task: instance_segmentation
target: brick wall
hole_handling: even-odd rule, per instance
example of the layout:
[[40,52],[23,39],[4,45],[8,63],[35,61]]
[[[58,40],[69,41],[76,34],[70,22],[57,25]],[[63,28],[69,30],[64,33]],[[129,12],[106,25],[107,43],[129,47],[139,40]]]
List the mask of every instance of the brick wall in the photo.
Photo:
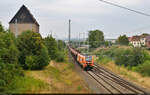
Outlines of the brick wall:
[[[10,24],[9,27],[10,31],[14,33],[16,35],[19,35],[23,32],[29,30],[33,30],[31,31],[39,33],[39,26],[38,26],[35,24]],[[16,29],[18,31],[17,34],[16,33]]]

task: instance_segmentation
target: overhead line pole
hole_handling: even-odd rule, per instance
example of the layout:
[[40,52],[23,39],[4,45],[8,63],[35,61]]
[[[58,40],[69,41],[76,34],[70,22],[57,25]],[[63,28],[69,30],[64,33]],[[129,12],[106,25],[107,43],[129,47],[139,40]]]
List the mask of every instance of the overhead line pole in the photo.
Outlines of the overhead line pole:
[[[69,18],[69,28],[68,41],[68,45],[70,46],[71,34],[71,20]],[[69,56],[69,61],[71,61],[70,58],[71,60],[71,56]],[[69,55],[70,55],[69,51],[68,54]]]
[[69,18],[69,38],[68,36],[69,40],[69,44],[70,44],[71,36],[71,20]]

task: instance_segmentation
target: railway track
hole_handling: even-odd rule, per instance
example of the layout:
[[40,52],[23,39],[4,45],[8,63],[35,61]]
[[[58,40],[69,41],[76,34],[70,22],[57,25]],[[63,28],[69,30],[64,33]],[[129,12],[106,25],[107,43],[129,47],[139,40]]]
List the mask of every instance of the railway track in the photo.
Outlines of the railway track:
[[[126,80],[125,80],[119,76],[113,73],[107,69],[95,63],[93,69],[90,71],[86,71],[89,76],[90,76],[100,85],[109,93],[107,94],[133,94],[146,95],[150,95],[150,92],[144,89],[139,87],[132,83]],[[72,58],[73,62],[77,62],[71,54],[70,54],[71,56],[71,60]]]
[[90,71],[87,71],[88,74],[101,85],[110,93],[113,94],[148,94],[146,95],[150,94],[150,93],[149,93],[141,88],[140,88],[129,82],[116,75],[102,67],[98,66],[100,65],[95,64],[94,68]]

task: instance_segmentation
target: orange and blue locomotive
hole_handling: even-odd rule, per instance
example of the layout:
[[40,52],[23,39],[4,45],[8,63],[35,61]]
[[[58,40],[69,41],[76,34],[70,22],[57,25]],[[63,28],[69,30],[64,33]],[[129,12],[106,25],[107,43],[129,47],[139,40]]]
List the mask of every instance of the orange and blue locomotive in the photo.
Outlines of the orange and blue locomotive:
[[73,48],[69,47],[69,49],[71,53],[77,62],[81,65],[83,69],[88,70],[93,68],[94,64],[94,57],[93,56],[85,55],[87,54],[82,54],[77,50]]

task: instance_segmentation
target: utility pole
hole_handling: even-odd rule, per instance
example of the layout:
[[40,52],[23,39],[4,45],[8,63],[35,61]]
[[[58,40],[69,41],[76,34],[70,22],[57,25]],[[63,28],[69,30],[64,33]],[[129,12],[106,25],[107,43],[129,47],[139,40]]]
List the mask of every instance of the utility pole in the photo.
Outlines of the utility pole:
[[68,39],[69,37],[69,41],[68,41],[70,45],[71,35],[71,20],[69,18],[69,35]]
[[[69,18],[69,30],[68,41],[68,45],[70,45],[71,32],[71,20]],[[68,52],[69,58],[70,59],[71,59],[71,55],[70,52]],[[70,61],[70,60],[69,60],[69,61]]]
[[81,45],[81,43],[80,38],[83,36],[80,36],[80,35],[84,33],[79,33],[79,44],[79,48]]
[[79,35],[79,46],[77,47],[80,47],[80,32]]
[[84,31],[84,46],[86,46],[86,33]]
[[89,51],[89,34],[88,32],[87,39],[87,54]]

